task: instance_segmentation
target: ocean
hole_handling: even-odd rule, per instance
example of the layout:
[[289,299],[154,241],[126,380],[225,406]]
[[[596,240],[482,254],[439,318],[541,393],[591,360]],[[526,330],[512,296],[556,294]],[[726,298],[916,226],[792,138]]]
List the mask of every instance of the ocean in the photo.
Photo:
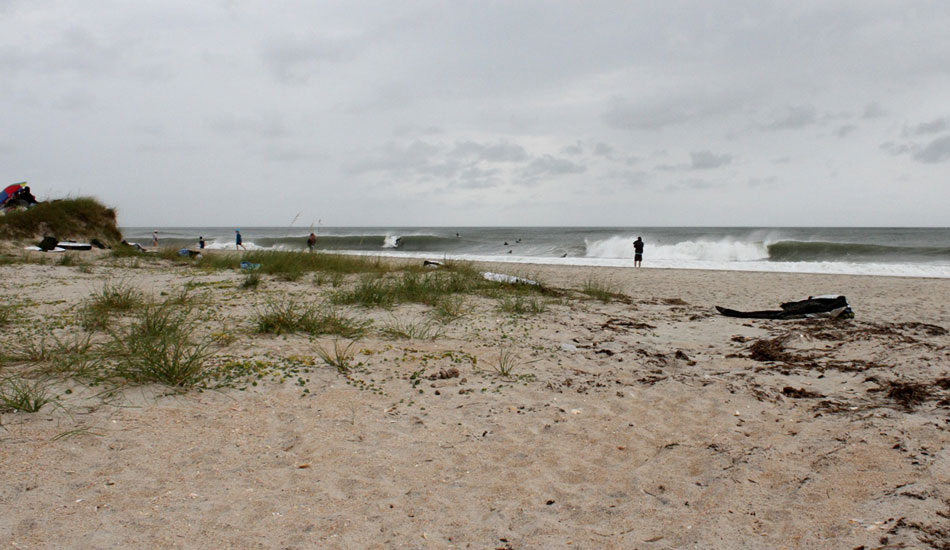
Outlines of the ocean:
[[[247,249],[306,250],[306,239],[311,230],[318,235],[317,250],[360,255],[594,266],[632,266],[633,242],[640,235],[645,243],[643,268],[665,268],[846,274],[950,278],[950,228],[807,228],[755,227],[321,227],[317,228],[277,227],[246,227],[240,229]],[[234,249],[234,227],[130,227],[121,229],[127,240],[149,246],[153,229],[158,231],[161,246],[196,247],[198,237],[203,235],[209,249]]]

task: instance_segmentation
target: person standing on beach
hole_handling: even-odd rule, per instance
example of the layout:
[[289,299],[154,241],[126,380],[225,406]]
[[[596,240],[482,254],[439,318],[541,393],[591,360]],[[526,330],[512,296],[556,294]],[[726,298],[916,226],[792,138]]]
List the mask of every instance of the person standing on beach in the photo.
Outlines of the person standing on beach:
[[240,248],[241,249],[247,250],[243,243],[242,237],[240,232],[238,228],[235,231],[236,234],[235,239],[236,246],[236,250]]
[[639,235],[633,243],[634,251],[635,252],[634,259],[634,266],[637,268],[641,267],[644,243]]
[[312,232],[309,236],[307,241],[307,245],[310,253],[312,253],[314,249],[317,239],[316,235]]
[[198,245],[199,243],[199,249],[204,249],[206,244],[204,239],[203,236],[199,236]]
[[158,248],[159,242],[158,237],[157,230],[153,231],[152,238],[152,245],[154,248]]

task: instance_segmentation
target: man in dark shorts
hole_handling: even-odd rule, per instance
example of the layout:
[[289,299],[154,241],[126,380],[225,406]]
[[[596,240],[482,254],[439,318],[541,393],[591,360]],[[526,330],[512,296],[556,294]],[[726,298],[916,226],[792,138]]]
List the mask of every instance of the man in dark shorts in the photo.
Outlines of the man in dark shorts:
[[311,232],[309,236],[307,241],[307,245],[310,253],[311,252],[312,253],[314,248],[316,244],[317,239],[315,233]]
[[642,260],[642,256],[644,245],[644,243],[641,238],[639,235],[633,243],[635,253],[634,258],[634,267],[641,267]]

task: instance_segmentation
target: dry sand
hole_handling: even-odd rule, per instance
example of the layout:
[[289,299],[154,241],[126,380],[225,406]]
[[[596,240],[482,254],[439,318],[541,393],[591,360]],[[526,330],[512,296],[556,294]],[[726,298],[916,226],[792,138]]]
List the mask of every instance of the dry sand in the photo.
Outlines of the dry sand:
[[[555,298],[540,315],[516,316],[498,311],[495,300],[466,297],[466,313],[435,340],[387,339],[374,332],[353,346],[361,365],[348,378],[323,365],[305,376],[305,386],[267,379],[243,392],[236,389],[164,395],[161,388],[134,389],[110,400],[94,397],[101,388],[79,387],[36,414],[5,413],[0,420],[0,548],[114,549],[139,548],[463,548],[494,549],[591,548],[950,548],[950,335],[950,280],[847,276],[494,265],[492,271],[537,277],[550,287],[581,288],[586,280],[607,281],[629,298],[609,302]],[[306,362],[333,339],[253,334],[253,308],[280,294],[318,303],[333,287],[266,277],[258,291],[240,291],[241,274],[176,266],[125,268],[96,265],[86,268],[13,264],[0,267],[0,291],[6,303],[22,303],[18,325],[40,326],[63,338],[81,330],[70,323],[81,301],[108,279],[126,281],[155,296],[178,291],[189,280],[207,298],[205,331],[230,331],[238,337],[218,354],[220,361]],[[852,321],[752,321],[719,317],[712,306],[771,310],[780,302],[825,293],[847,294],[857,317]],[[427,307],[406,304],[391,311],[351,310],[351,314],[373,319],[376,326],[423,317]],[[777,362],[751,359],[752,343],[777,338],[787,355]],[[515,360],[511,378],[495,373],[502,351]],[[8,327],[2,343],[14,348],[15,331]],[[454,367],[460,376],[429,380]],[[7,361],[0,372],[8,375],[18,367]]]

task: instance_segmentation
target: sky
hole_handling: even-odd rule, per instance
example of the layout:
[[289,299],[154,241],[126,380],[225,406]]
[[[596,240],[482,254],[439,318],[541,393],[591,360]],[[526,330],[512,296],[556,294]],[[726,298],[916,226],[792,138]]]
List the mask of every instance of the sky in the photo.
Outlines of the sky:
[[950,226],[950,2],[939,0],[854,0],[478,1],[82,0],[0,0],[0,172],[5,184],[27,180],[39,199],[92,196],[117,209],[120,226],[335,226]]

